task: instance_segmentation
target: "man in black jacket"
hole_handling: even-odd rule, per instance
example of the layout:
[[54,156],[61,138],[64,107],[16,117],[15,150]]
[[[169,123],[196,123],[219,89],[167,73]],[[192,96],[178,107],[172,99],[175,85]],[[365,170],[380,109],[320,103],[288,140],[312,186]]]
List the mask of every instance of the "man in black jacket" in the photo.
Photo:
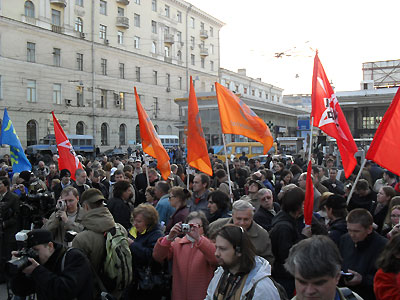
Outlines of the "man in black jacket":
[[378,257],[387,243],[386,239],[375,232],[372,227],[373,221],[373,216],[365,209],[359,208],[351,211],[347,217],[347,225],[348,233],[342,236],[340,241],[339,248],[341,255],[343,258],[342,270],[354,274],[353,279],[344,281],[346,285],[361,296],[365,300],[375,300],[373,288],[373,280],[377,270],[375,262]]
[[3,175],[0,179],[0,234],[0,278],[0,282],[4,282],[4,263],[11,258],[10,254],[12,250],[16,250],[16,242],[14,237],[18,230],[18,223],[19,207],[20,201],[18,196],[14,193],[10,191],[10,182],[8,178]]
[[329,218],[328,229],[328,235],[336,244],[339,248],[339,243],[341,236],[347,233],[347,225],[346,218],[347,214],[346,203],[346,199],[343,197],[335,194],[329,196],[325,204],[328,220]]
[[254,221],[268,231],[272,228],[272,220],[277,214],[280,210],[280,205],[276,202],[273,201],[273,196],[272,191],[266,188],[261,188],[257,193],[257,197],[259,201],[260,205],[259,209],[256,212],[253,217]]
[[[31,264],[16,275],[11,281],[11,288],[14,294],[20,296],[25,296],[36,293],[38,300],[74,299],[81,300],[89,300],[93,299],[93,282],[90,264],[84,254],[79,250],[74,248],[66,249],[61,245],[54,242],[50,232],[43,229],[37,229],[28,233],[27,246],[37,252],[37,258],[28,258]],[[16,256],[19,252],[12,252]]]

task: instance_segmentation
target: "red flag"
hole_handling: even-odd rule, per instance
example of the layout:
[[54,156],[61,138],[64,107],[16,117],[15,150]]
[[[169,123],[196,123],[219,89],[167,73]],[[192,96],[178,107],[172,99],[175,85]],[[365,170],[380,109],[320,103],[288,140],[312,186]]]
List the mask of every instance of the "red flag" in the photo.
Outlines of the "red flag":
[[77,169],[83,169],[83,168],[79,160],[76,156],[76,154],[71,144],[54,114],[54,112],[52,112],[54,127],[55,136],[59,155],[58,164],[60,169],[58,170],[67,169],[71,172],[71,178],[75,181],[75,173]]
[[400,88],[399,88],[391,104],[385,114],[375,134],[365,159],[373,160],[381,166],[398,175],[400,175],[400,161],[398,157],[398,151],[400,148],[400,141],[398,134],[400,131]]
[[306,188],[304,206],[304,220],[306,225],[311,225],[314,203],[314,188],[312,178],[311,176],[312,172],[312,164],[311,159],[308,164],[306,182]]
[[212,177],[212,169],[202,128],[201,123],[197,100],[191,76],[190,77],[190,91],[188,105],[188,120],[187,143],[187,161],[189,165],[198,170]]
[[141,104],[140,100],[135,87],[134,89],[136,101],[136,106],[138,115],[140,131],[140,136],[142,141],[142,145],[143,151],[149,155],[157,160],[157,167],[160,171],[163,179],[167,180],[171,173],[171,170],[169,160],[170,159],[160,140],[156,131],[155,130],[153,125],[146,112],[143,108]]
[[242,135],[258,141],[264,145],[264,154],[266,154],[273,144],[273,139],[268,127],[263,120],[256,115],[245,103],[229,90],[217,83],[215,83],[221,124],[222,132],[226,134],[233,134]]
[[312,102],[312,108],[311,117],[314,117],[314,126],[319,128],[328,135],[336,139],[342,160],[346,178],[350,176],[354,169],[357,163],[354,155],[358,150],[344,115],[340,107],[339,103],[326,75],[322,65],[318,57],[318,53],[316,53],[314,61],[314,68],[312,86],[312,94],[311,98]]

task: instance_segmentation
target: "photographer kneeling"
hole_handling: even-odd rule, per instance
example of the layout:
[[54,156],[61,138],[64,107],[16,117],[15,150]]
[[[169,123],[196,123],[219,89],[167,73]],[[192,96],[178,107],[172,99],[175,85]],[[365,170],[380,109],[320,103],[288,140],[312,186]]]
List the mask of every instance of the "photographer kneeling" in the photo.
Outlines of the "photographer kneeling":
[[[27,296],[36,292],[38,300],[65,299],[89,300],[93,299],[93,285],[91,271],[89,263],[86,257],[80,250],[72,248],[67,250],[64,246],[54,242],[50,231],[42,229],[37,229],[28,233],[26,253],[29,253],[27,259],[29,263],[28,267],[19,263],[8,263],[11,268],[17,268],[17,273],[11,280],[11,288],[14,294],[20,296]],[[13,250],[12,254],[14,258],[21,253]],[[27,257],[23,256],[20,261]]]
[[55,242],[62,244],[67,246],[67,241],[65,239],[66,232],[71,230],[80,233],[84,228],[82,224],[83,211],[79,204],[79,195],[77,189],[71,186],[68,186],[62,190],[60,198],[57,202],[56,209],[47,221],[44,221],[43,229],[47,229],[53,234]]

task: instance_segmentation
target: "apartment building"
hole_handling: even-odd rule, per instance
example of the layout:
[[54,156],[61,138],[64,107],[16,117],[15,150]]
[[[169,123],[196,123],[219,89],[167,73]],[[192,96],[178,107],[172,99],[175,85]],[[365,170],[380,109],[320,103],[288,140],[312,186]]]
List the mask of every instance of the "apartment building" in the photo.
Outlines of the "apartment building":
[[51,110],[55,113],[66,133],[92,135],[101,151],[118,146],[126,147],[140,141],[139,129],[133,87],[137,88],[142,103],[159,134],[178,134],[178,129],[172,124],[179,120],[179,108],[173,99],[181,97],[187,92],[189,76],[196,78],[196,89],[200,92],[212,91],[214,82],[218,80],[219,60],[219,32],[224,23],[184,1],[176,0],[45,0],[10,1],[0,0],[0,108],[7,108],[23,146],[35,144],[46,135],[53,132]]

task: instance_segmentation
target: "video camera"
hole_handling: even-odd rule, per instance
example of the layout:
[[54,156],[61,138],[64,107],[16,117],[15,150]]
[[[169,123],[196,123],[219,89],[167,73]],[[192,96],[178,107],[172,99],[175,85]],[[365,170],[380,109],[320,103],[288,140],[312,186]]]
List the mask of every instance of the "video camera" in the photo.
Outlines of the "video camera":
[[21,199],[20,213],[21,219],[22,228],[26,229],[31,228],[31,224],[33,224],[33,228],[41,228],[43,224],[41,219],[44,217],[48,218],[54,210],[55,202],[52,193],[44,190],[39,190],[36,192],[30,193],[25,197]]

